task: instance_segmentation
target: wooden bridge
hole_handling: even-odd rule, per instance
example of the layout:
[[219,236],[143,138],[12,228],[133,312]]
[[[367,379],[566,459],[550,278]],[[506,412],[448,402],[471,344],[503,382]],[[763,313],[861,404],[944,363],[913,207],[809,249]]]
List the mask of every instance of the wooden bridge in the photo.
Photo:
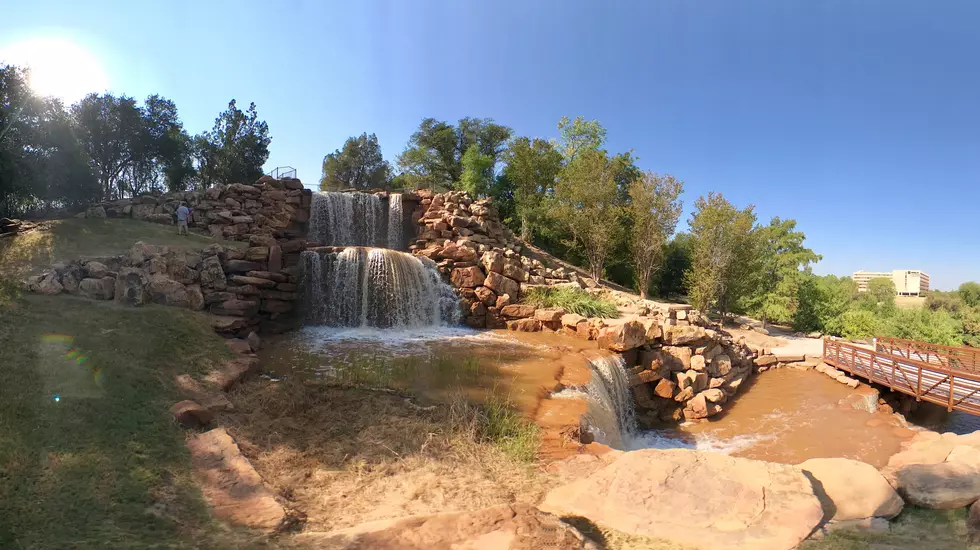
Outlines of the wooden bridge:
[[948,411],[957,410],[980,416],[980,349],[961,347],[942,346],[907,340],[888,338],[878,338],[874,349],[827,339],[823,340],[823,354],[824,362],[850,374],[913,396],[919,401],[927,401],[946,407]]

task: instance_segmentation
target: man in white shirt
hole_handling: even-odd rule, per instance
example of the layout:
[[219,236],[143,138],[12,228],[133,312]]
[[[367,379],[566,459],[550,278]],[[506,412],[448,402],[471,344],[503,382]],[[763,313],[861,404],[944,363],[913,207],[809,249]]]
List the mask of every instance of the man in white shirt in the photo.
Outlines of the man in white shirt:
[[187,208],[186,203],[182,202],[176,211],[177,221],[177,229],[178,235],[188,235],[188,219],[191,213],[191,209]]

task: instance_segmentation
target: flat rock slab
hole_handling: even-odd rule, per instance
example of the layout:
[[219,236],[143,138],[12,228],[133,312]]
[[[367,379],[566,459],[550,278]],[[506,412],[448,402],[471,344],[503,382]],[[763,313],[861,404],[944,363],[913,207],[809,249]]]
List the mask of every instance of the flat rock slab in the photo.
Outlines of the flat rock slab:
[[347,529],[326,533],[305,533],[295,536],[296,541],[319,549],[330,550],[527,550],[538,549],[561,550],[598,550],[598,546],[585,538],[574,528],[562,522],[556,517],[524,504],[497,506],[476,511],[407,517],[370,522]]
[[285,511],[272,494],[263,484],[261,478],[241,452],[234,440],[222,427],[198,435],[186,442],[191,454],[195,478],[217,517],[235,524],[266,530],[275,530],[284,519]]
[[801,470],[792,466],[687,450],[661,450],[648,449],[617,454],[610,464],[586,477],[550,491],[541,506],[542,510],[564,516],[582,516],[600,525],[630,534],[661,539],[701,548],[724,549],[787,550],[794,548],[820,524],[824,516],[820,501],[814,493],[811,483]]

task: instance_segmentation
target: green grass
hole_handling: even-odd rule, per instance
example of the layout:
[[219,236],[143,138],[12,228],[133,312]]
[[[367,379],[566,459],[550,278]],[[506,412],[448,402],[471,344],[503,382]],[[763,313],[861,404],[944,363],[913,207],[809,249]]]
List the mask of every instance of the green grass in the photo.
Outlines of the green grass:
[[481,407],[478,417],[478,435],[485,441],[492,443],[513,459],[523,462],[531,462],[535,460],[540,441],[538,426],[525,418],[506,400],[498,396],[491,394]]
[[569,312],[588,317],[615,318],[619,316],[617,307],[614,302],[594,296],[584,290],[570,287],[552,287],[550,288],[531,288],[524,296],[521,302],[540,307],[560,307]]
[[87,257],[115,255],[125,253],[137,241],[157,245],[168,245],[186,248],[201,248],[219,241],[209,237],[193,234],[186,236],[177,236],[175,227],[127,219],[71,219],[43,222],[43,228],[12,238],[0,240],[0,278],[21,278],[32,272],[46,267],[57,261],[65,261]]
[[890,522],[890,531],[881,534],[840,530],[832,533],[823,539],[806,541],[800,546],[800,550],[864,550],[868,548],[930,550],[955,550],[978,549],[980,545],[972,545],[967,542],[966,508],[950,510],[929,510],[906,506],[903,512],[896,518]]
[[205,372],[230,355],[222,341],[213,331],[204,315],[179,309],[160,307],[131,308],[67,297],[26,295],[10,300],[0,311],[0,548],[60,549],[117,548],[220,548],[229,535],[218,532],[190,475],[190,463],[182,432],[170,418],[168,407],[181,398],[173,386],[174,374]]

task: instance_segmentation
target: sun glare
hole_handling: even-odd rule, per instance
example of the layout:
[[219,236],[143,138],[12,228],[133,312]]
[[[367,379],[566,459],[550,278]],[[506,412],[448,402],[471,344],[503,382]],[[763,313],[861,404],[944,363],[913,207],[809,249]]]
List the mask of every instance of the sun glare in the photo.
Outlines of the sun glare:
[[7,63],[30,69],[30,85],[38,95],[58,97],[68,103],[75,102],[91,92],[103,93],[108,87],[108,80],[97,57],[81,46],[70,40],[58,38],[33,38],[14,43],[8,46],[0,47],[0,63]]

